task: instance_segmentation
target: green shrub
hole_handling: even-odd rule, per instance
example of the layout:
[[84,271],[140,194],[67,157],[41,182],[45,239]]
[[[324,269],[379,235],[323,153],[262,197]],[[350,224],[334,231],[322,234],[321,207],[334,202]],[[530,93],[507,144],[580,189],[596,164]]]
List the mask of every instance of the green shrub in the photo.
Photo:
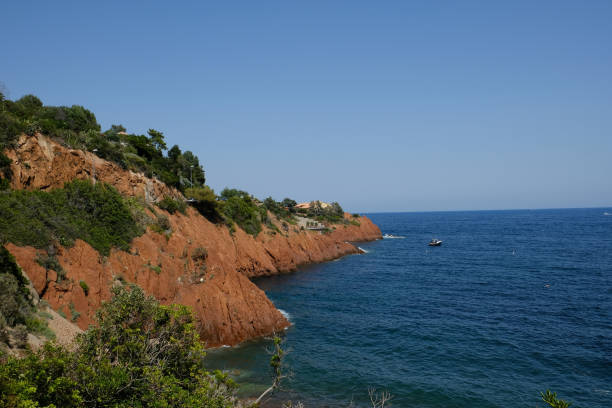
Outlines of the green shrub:
[[151,229],[156,232],[161,234],[164,233],[171,231],[171,224],[169,219],[166,215],[162,214],[161,214],[157,216],[155,223],[151,225]]
[[295,208],[296,202],[288,198],[284,199],[281,203],[276,201],[271,197],[267,197],[263,202],[263,206],[269,211],[280,219],[288,220],[291,223],[295,223],[293,213],[295,212]]
[[40,334],[44,336],[48,339],[55,339],[55,334],[48,326],[46,321],[35,316],[32,316],[26,319],[25,325],[28,331],[33,333]]
[[74,304],[71,302],[70,301],[69,308],[71,316],[71,320],[72,322],[76,322],[80,316],[80,314],[75,308]]
[[222,213],[229,221],[234,222],[247,233],[256,236],[262,229],[262,220],[266,211],[262,206],[261,210],[255,203],[252,197],[246,192],[239,190],[225,188],[220,195],[223,202],[221,208]]
[[161,265],[152,265],[149,261],[146,265],[149,269],[153,271],[158,275],[162,273]]
[[48,255],[48,253],[37,253],[36,262],[47,270],[54,270],[57,274],[57,282],[61,282],[61,281],[66,275],[65,271],[59,262],[59,261],[55,255]]
[[157,203],[157,206],[162,209],[165,210],[171,214],[173,214],[177,211],[182,212],[180,213],[185,214],[187,205],[184,201],[180,200],[175,200],[169,197],[164,197],[161,201]]
[[546,392],[542,393],[541,392],[541,397],[544,402],[552,408],[569,408],[571,404],[571,403],[557,398],[557,394],[550,391],[551,390],[546,390]]
[[86,297],[89,293],[89,287],[87,283],[85,281],[81,280],[80,279],[79,284],[83,291]]
[[11,161],[3,152],[2,145],[0,142],[0,191],[7,190],[10,184],[9,182],[12,177],[12,171],[10,167]]
[[108,255],[112,246],[127,250],[133,238],[142,234],[143,230],[137,225],[126,202],[114,188],[104,183],[93,184],[89,181],[76,180],[65,184],[64,188],[53,190],[49,192],[37,191],[12,191],[8,193],[0,194],[0,241],[12,242],[18,245],[29,245],[38,248],[47,248],[51,242],[58,241],[64,245],[70,245],[77,239],[82,239],[104,255]]
[[34,313],[34,308],[29,298],[29,294],[24,286],[20,285],[15,277],[9,274],[4,273],[0,273],[0,312],[6,320],[8,326],[13,327],[18,324],[25,324],[26,320]]
[[33,305],[28,287],[28,282],[17,265],[14,258],[4,246],[0,246],[0,315],[7,326],[14,327],[19,324],[25,324],[27,320],[33,316],[35,310]]
[[206,218],[210,221],[216,223],[221,222],[223,218],[220,213],[220,205],[213,189],[206,185],[199,187],[187,188],[184,193],[186,197],[190,200],[190,204]]

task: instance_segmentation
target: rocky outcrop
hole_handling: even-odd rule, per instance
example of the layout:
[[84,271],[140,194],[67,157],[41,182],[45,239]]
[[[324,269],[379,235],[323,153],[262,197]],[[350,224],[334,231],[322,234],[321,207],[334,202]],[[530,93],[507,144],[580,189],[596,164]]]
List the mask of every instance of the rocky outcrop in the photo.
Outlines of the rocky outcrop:
[[7,150],[6,154],[12,161],[11,169],[13,174],[11,185],[12,189],[47,190],[63,187],[64,183],[76,179],[87,179],[105,182],[114,186],[121,193],[125,195],[143,197],[149,202],[156,202],[164,196],[176,198],[182,197],[181,193],[177,190],[156,179],[147,178],[142,174],[126,170],[114,163],[102,159],[90,152],[67,148],[40,134],[33,136],[22,135],[18,140],[15,148]]
[[[367,217],[349,218],[357,223],[339,224],[327,233],[303,230],[291,225],[283,234],[265,230],[255,238],[238,229],[232,236],[226,226],[214,225],[190,207],[186,214],[167,214],[173,229],[170,235],[156,233],[150,230],[133,241],[130,251],[112,250],[108,257],[103,257],[85,242],[77,241],[73,247],[59,249],[58,258],[67,276],[58,283],[55,271],[48,271],[35,262],[37,249],[7,244],[7,249],[14,255],[40,295],[56,310],[60,310],[84,329],[93,322],[95,312],[103,301],[109,299],[111,286],[128,282],[136,283],[163,303],[180,303],[191,307],[199,320],[201,337],[211,346],[236,344],[247,339],[269,334],[287,327],[289,323],[260,289],[250,281],[250,277],[278,274],[291,271],[304,264],[324,261],[360,252],[351,242],[380,239],[380,230]],[[13,188],[36,189],[51,189],[75,178],[87,178],[91,176],[88,165],[93,160],[96,164],[96,179],[114,185],[122,194],[153,197],[168,195],[179,197],[180,193],[155,180],[124,170],[89,153],[68,149],[42,136],[22,137],[17,147],[6,154],[13,160]]]

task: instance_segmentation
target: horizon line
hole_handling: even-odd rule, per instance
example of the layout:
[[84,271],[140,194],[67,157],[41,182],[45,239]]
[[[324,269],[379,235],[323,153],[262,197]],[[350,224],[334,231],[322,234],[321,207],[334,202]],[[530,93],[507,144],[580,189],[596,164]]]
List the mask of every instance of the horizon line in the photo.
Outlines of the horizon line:
[[529,208],[516,208],[494,209],[472,209],[440,210],[410,210],[388,211],[368,211],[362,212],[358,211],[355,213],[366,214],[377,214],[410,213],[431,213],[454,212],[483,212],[487,211],[491,212],[500,211],[498,212],[509,211],[533,211],[556,210],[567,210],[590,209],[612,209],[612,205],[608,206],[580,207],[551,207]]

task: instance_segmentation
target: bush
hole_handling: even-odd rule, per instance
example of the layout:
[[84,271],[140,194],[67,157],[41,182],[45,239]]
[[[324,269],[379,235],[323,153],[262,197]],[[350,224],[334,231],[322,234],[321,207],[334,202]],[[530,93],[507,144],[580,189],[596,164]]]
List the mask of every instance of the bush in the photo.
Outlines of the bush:
[[3,152],[2,145],[0,142],[0,191],[9,189],[9,182],[12,177],[12,172],[10,167],[11,161]]
[[223,214],[230,220],[234,222],[247,233],[256,236],[262,229],[262,219],[258,207],[253,202],[250,196],[234,195],[227,198],[222,208]]
[[57,282],[61,282],[61,281],[66,275],[65,271],[59,262],[59,261],[55,255],[37,253],[36,262],[47,270],[54,270],[57,274]]
[[214,192],[214,190],[207,186],[187,188],[184,193],[187,198],[191,200],[190,203],[202,215],[210,221],[216,223],[221,222],[223,218],[220,213],[220,205]]
[[26,324],[27,320],[33,316],[35,310],[33,305],[28,287],[28,281],[22,274],[21,270],[17,265],[14,258],[4,246],[0,246],[0,316],[5,325],[9,327],[14,327],[19,324]]
[[17,280],[14,276],[4,273],[0,273],[0,313],[4,318],[8,326],[13,327],[18,324],[25,324],[26,320],[34,313],[34,308],[29,298],[29,294],[26,287],[20,286]]
[[78,337],[74,352],[48,342],[38,353],[28,353],[25,358],[5,357],[0,362],[0,406],[15,407],[53,406],[62,407],[189,407],[228,408],[238,405],[234,393],[235,385],[227,376],[219,372],[209,373],[202,368],[201,362],[205,354],[195,329],[193,316],[185,306],[162,306],[153,298],[145,295],[137,286],[114,287],[112,300],[103,304],[97,314],[97,324]]
[[13,346],[20,349],[26,348],[28,339],[28,333],[27,329],[25,325],[20,324],[16,326],[13,332],[13,336],[14,340]]
[[157,206],[162,209],[165,210],[171,214],[173,214],[177,211],[182,212],[180,213],[185,214],[187,205],[184,201],[180,200],[175,200],[169,197],[164,197],[164,199],[157,203]]
[[69,305],[70,315],[71,313],[71,320],[72,322],[76,322],[80,316],[80,312],[76,311],[74,304],[71,302]]
[[202,247],[196,247],[193,251],[192,255],[192,259],[195,261],[204,261],[206,260],[208,256],[208,252],[206,248]]
[[89,287],[87,283],[85,281],[81,280],[80,279],[79,284],[83,291],[86,297],[89,293]]
[[[32,333],[40,334],[50,339],[55,339],[55,334],[48,326],[46,321],[33,315],[26,319],[25,325],[28,331]],[[39,313],[39,315],[43,316],[43,313]]]
[[169,219],[166,215],[162,214],[158,215],[155,222],[151,227],[152,230],[161,234],[161,233],[165,233],[169,231],[171,231],[171,224]]
[[280,219],[284,219],[290,221],[294,221],[293,213],[295,210],[296,201],[287,198],[280,202],[275,201],[272,197],[267,197],[263,202],[263,206],[269,211]]
[[93,185],[90,181],[76,180],[65,184],[64,188],[52,190],[51,192],[35,191],[13,191],[0,195],[0,242],[10,242],[24,246],[29,245],[38,248],[46,248],[53,242],[58,241],[64,245],[70,245],[77,239],[81,239],[88,243],[103,255],[108,255],[112,247],[128,250],[133,238],[142,234],[143,230],[135,221],[125,201],[113,187],[103,183]]

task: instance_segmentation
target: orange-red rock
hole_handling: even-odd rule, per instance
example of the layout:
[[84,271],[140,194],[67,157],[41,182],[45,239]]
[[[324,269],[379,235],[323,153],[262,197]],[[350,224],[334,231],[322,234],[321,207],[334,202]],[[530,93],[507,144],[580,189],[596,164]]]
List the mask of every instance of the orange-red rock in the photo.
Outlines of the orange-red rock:
[[[66,279],[56,284],[54,271],[47,271],[35,262],[36,249],[8,244],[7,249],[12,252],[38,292],[55,310],[60,309],[71,318],[71,309],[81,314],[76,323],[85,330],[102,301],[109,299],[112,285],[122,281],[135,283],[164,303],[180,303],[191,307],[201,324],[200,335],[209,345],[234,344],[283,329],[289,324],[262,291],[250,281],[250,277],[270,275],[291,271],[304,264],[329,260],[359,251],[350,241],[374,240],[381,237],[380,229],[365,217],[358,218],[360,225],[337,225],[332,232],[325,234],[313,231],[301,231],[292,225],[284,235],[261,233],[255,238],[239,229],[231,236],[227,227],[211,223],[190,207],[185,215],[180,214],[168,215],[173,231],[170,237],[150,231],[134,240],[130,252],[113,249],[108,257],[103,257],[85,242],[77,241],[73,247],[59,249],[58,258],[66,273]],[[21,137],[16,148],[8,151],[6,155],[13,160],[12,188],[35,189],[50,189],[58,187],[75,178],[89,178],[92,159],[95,163],[97,179],[113,185],[123,194],[141,196],[152,202],[166,195],[180,197],[180,193],[160,182],[126,170],[86,152],[68,149],[41,135]],[[201,262],[193,259],[195,248],[205,248],[208,253],[205,272],[201,268]],[[90,289],[87,296],[79,282],[84,281]]]

